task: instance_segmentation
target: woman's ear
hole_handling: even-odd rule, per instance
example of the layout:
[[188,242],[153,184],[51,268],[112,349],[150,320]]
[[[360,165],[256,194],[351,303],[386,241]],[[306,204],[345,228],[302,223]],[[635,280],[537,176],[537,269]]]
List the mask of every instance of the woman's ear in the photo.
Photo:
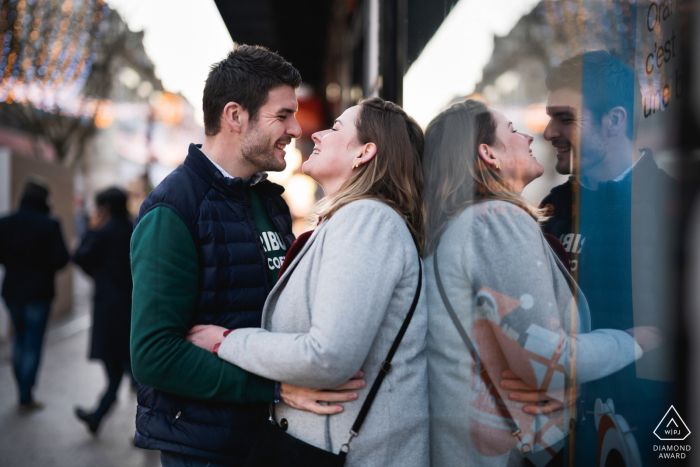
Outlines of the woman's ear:
[[498,162],[498,161],[493,152],[491,147],[486,144],[480,144],[477,149],[479,155],[482,160],[489,165],[493,165]]
[[359,157],[362,164],[369,162],[376,154],[377,148],[375,143],[370,143],[365,144],[362,148],[362,152]]
[[224,108],[222,115],[222,127],[231,132],[240,133],[243,131],[248,121],[248,112],[241,107],[237,102],[228,102]]

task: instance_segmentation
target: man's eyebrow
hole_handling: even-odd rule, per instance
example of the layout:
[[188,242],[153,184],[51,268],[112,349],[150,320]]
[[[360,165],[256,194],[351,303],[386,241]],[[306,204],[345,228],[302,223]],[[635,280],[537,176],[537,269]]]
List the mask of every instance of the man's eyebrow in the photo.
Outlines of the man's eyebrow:
[[279,110],[278,113],[292,114],[296,113],[296,110],[291,109],[287,108],[283,108]]
[[551,117],[571,116],[575,115],[575,114],[572,108],[567,106],[547,106],[546,109],[546,113]]

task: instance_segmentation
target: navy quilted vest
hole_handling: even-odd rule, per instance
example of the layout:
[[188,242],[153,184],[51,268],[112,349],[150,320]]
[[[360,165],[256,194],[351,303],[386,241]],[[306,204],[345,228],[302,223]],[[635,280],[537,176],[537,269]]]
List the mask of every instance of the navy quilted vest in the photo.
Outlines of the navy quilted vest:
[[[166,206],[174,210],[188,226],[198,252],[200,267],[200,277],[198,305],[191,324],[214,324],[228,328],[260,327],[263,304],[271,288],[263,246],[254,224],[250,198],[250,179],[226,179],[195,145],[191,143],[186,161],[162,181],[145,200],[135,221],[135,226],[152,208]],[[241,465],[266,415],[266,403],[228,404],[198,401],[168,394],[143,385],[139,388],[135,443],[137,447],[173,452],[231,465]],[[263,180],[256,187],[275,226],[289,248],[294,241],[288,207],[282,199],[283,187]]]

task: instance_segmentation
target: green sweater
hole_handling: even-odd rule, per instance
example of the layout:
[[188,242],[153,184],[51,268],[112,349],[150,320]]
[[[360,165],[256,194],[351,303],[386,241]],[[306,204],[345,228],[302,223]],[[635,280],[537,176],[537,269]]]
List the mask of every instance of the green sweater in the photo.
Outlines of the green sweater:
[[160,206],[150,211],[139,223],[132,237],[131,244],[133,295],[131,334],[131,361],[134,375],[139,382],[165,392],[181,396],[220,402],[241,403],[256,401],[273,402],[274,382],[249,373],[220,359],[215,355],[184,340],[196,310],[199,285],[199,258],[193,239],[185,223],[172,209]]

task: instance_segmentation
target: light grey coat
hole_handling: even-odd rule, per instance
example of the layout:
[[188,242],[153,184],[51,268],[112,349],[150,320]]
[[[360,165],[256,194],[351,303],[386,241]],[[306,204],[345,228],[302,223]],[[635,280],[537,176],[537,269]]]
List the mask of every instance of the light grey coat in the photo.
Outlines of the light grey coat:
[[[289,434],[315,446],[337,453],[349,437],[349,431],[410,308],[418,281],[419,257],[405,222],[391,207],[379,201],[359,200],[340,208],[332,218],[318,227],[271,291],[263,310],[262,329],[242,329],[233,331],[222,343],[217,353],[220,357],[248,371],[270,379],[304,387],[331,388],[344,383],[361,369],[365,372],[366,389],[358,391],[359,400],[345,404],[342,414],[322,416],[292,408],[282,402],[276,405],[276,420],[287,419]],[[424,467],[429,465],[429,441],[426,345],[427,313],[425,292],[423,290],[414,316],[392,362],[393,368],[385,379],[357,438],[353,439],[346,466],[381,466]]]
[[[500,388],[502,370],[510,369],[529,384],[544,389],[554,398],[561,398],[563,386],[570,387],[569,378],[576,377],[577,385],[609,375],[641,357],[641,349],[630,335],[623,331],[607,329],[590,331],[590,317],[585,298],[578,288],[576,303],[569,285],[571,277],[549,246],[533,218],[515,205],[500,200],[473,204],[448,223],[436,252],[426,258],[426,270],[429,313],[428,354],[431,429],[431,463],[432,467],[487,466],[524,466],[523,456],[482,380],[474,375],[474,362],[447,311],[438,290],[433,260],[437,254],[439,273],[447,296],[465,330],[477,348],[485,368],[522,432],[523,440],[532,448],[527,457],[535,466],[544,466],[562,446],[569,427],[569,410],[536,417],[523,413],[524,404],[509,400],[509,391]],[[560,370],[554,371],[548,383],[544,361],[561,364]],[[547,423],[550,418],[557,421],[550,428]]]

